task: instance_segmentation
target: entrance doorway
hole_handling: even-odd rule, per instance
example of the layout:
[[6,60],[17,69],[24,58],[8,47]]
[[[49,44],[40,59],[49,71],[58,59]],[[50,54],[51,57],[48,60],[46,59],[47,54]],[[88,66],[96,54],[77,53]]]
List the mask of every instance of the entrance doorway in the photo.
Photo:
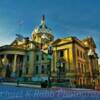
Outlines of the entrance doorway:
[[10,78],[11,76],[11,71],[10,67],[12,67],[8,64],[6,67],[6,78]]

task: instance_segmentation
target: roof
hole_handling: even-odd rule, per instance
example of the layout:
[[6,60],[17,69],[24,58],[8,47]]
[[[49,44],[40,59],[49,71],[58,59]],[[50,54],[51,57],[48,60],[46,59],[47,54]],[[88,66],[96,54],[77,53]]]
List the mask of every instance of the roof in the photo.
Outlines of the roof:
[[25,51],[25,49],[24,48],[20,48],[9,45],[5,45],[0,47],[0,51],[7,50],[18,50]]
[[77,38],[73,36],[69,36],[71,37],[61,38],[56,40],[51,44],[54,46],[65,44],[74,43],[76,43],[82,46],[83,47],[85,47],[84,43],[80,40]]

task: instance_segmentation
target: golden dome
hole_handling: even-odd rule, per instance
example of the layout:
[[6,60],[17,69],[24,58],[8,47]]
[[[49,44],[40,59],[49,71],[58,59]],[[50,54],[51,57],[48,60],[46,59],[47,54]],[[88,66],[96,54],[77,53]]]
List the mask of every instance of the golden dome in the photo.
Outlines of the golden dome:
[[32,33],[32,40],[35,40],[37,36],[40,37],[44,34],[47,36],[50,41],[52,41],[54,38],[55,37],[51,34],[53,34],[52,30],[48,27],[46,25],[45,16],[43,14],[42,18],[41,23],[38,27],[36,27]]

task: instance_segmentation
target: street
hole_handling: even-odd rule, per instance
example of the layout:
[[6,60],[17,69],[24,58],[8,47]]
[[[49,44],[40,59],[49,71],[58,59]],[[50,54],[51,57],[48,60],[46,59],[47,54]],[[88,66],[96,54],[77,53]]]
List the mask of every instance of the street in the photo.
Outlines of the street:
[[98,91],[91,90],[87,89],[76,89],[72,88],[74,89],[63,88],[59,88],[45,89],[38,88],[28,87],[26,87],[19,86],[19,87],[14,86],[0,85],[0,86],[0,100],[48,100],[46,99],[51,100],[100,100],[100,92]]

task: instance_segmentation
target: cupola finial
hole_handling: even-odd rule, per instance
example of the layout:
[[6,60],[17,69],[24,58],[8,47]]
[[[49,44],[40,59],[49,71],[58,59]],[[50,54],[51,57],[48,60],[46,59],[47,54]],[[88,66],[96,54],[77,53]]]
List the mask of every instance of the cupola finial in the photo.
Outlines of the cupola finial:
[[44,26],[45,26],[46,22],[45,21],[45,15],[42,16],[41,25]]
[[42,18],[42,20],[45,20],[45,15],[43,15]]

